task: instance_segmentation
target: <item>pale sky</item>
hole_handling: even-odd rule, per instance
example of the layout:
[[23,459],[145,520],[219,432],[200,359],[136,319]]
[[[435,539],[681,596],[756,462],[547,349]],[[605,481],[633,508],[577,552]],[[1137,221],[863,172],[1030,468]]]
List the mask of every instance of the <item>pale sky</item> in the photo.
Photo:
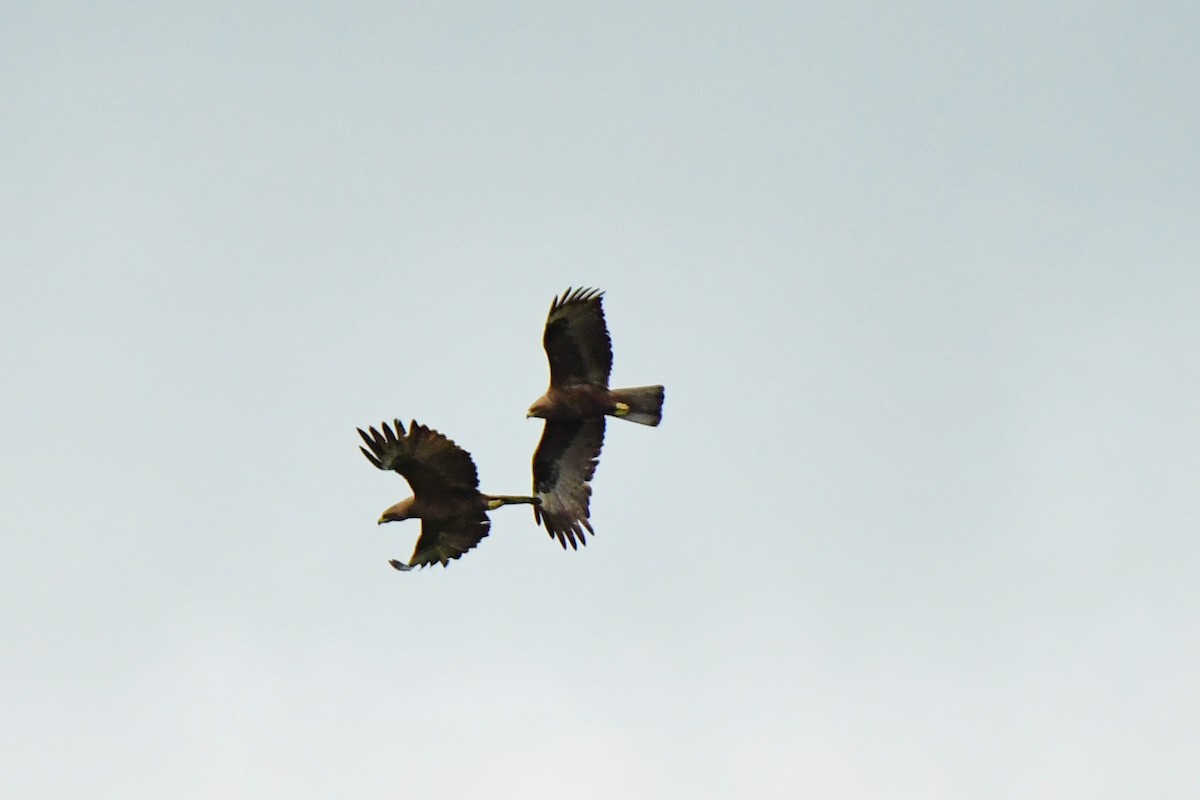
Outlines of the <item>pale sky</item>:
[[[0,524],[5,540],[0,608],[0,795],[16,798],[510,797],[533,798],[1195,798],[1200,782],[1200,15],[1196,3],[440,4],[10,3],[0,11]],[[526,493],[541,423],[523,415],[548,382],[540,331],[553,296],[576,285],[604,289],[617,385],[666,384],[662,427],[611,422],[591,501],[596,538],[581,552],[562,551],[520,506],[494,511],[492,536],[450,567],[399,574],[386,561],[410,556],[418,523],[375,526],[380,511],[410,493],[401,477],[376,471],[359,453],[355,427],[412,417],[444,432],[474,454],[484,492]]]

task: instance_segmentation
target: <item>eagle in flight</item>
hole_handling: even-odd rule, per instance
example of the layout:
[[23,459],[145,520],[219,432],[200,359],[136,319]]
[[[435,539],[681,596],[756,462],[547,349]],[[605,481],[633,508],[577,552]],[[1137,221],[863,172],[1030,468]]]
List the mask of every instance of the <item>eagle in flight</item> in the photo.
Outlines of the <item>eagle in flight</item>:
[[508,504],[533,504],[536,510],[539,501],[537,497],[521,496],[487,495],[479,491],[476,467],[470,454],[441,433],[412,421],[407,434],[397,418],[393,430],[386,422],[381,424],[381,431],[371,427],[365,432],[359,427],[358,432],[367,446],[359,449],[376,468],[399,472],[411,486],[413,495],[385,509],[378,524],[415,518],[421,519],[421,532],[410,560],[406,563],[395,560],[388,562],[398,570],[405,571],[435,563],[445,566],[476,546],[489,532],[490,522],[486,512]]
[[595,535],[589,520],[590,481],[594,474],[603,443],[606,415],[652,426],[660,424],[665,388],[659,385],[619,389],[608,388],[612,359],[611,342],[601,304],[603,293],[594,289],[568,289],[551,304],[542,339],[551,370],[549,390],[532,404],[526,416],[544,418],[544,430],[532,463],[534,493],[539,503],[534,505],[534,519],[566,548],[568,541],[573,549],[586,542],[584,530]]

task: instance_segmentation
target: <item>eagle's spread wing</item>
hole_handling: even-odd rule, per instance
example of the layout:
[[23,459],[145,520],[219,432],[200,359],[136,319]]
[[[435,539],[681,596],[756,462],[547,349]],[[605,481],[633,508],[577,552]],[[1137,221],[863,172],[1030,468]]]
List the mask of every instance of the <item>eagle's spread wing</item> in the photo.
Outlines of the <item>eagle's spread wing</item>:
[[543,343],[549,361],[552,387],[582,382],[607,386],[612,364],[611,343],[601,304],[603,293],[593,289],[569,289],[560,297],[556,297],[549,312],[544,332]]
[[488,535],[490,523],[483,509],[473,511],[464,508],[461,514],[453,516],[426,518],[421,520],[421,534],[416,544],[412,557],[407,565],[399,566],[399,562],[390,562],[399,569],[408,569],[439,563],[445,568],[449,560],[456,559],[473,548]]
[[580,544],[586,544],[584,529],[593,534],[589,519],[590,481],[594,474],[603,443],[605,419],[601,417],[587,420],[547,420],[540,443],[533,459],[534,494],[541,500],[540,506],[534,506],[535,520],[544,525],[552,537],[557,537],[565,550],[568,541],[573,549],[577,549],[576,536]]
[[478,489],[478,479],[475,466],[470,454],[439,432],[412,421],[407,435],[399,420],[394,420],[395,432],[385,422],[381,425],[382,433],[371,426],[368,432],[357,430],[368,447],[359,449],[379,469],[396,471],[405,477],[418,497],[438,496],[462,492],[475,493]]

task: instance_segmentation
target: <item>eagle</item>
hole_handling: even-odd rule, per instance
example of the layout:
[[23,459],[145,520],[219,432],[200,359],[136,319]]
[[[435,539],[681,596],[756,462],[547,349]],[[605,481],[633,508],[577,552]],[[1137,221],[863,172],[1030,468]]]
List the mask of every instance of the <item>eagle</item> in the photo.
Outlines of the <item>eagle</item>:
[[612,363],[611,342],[602,307],[603,292],[594,289],[570,288],[553,300],[544,329],[543,342],[550,366],[550,388],[528,408],[527,416],[545,419],[543,433],[532,462],[533,490],[540,503],[534,506],[534,519],[566,548],[568,541],[573,549],[586,542],[584,530],[595,535],[589,520],[590,481],[594,474],[604,440],[606,415],[656,427],[661,420],[665,387],[658,385],[611,390],[608,386]]
[[378,520],[378,524],[415,518],[421,519],[421,532],[410,560],[406,563],[395,560],[388,562],[397,570],[405,571],[435,563],[445,566],[476,546],[489,533],[490,523],[486,512],[507,504],[532,504],[536,507],[540,501],[535,497],[523,496],[487,495],[479,491],[476,467],[469,453],[438,431],[412,421],[407,432],[397,418],[393,423],[394,431],[385,421],[379,428],[356,429],[367,446],[359,448],[369,461],[378,469],[398,472],[408,481],[414,494],[386,509]]

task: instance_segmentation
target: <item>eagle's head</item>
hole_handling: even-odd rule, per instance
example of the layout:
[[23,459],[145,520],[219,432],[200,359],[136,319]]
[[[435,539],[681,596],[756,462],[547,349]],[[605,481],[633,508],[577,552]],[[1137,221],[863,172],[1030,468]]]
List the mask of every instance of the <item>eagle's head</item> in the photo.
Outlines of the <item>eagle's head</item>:
[[410,497],[395,504],[384,511],[379,519],[377,524],[382,524],[387,522],[400,521],[412,518],[416,515],[413,512],[414,497]]
[[546,418],[547,414],[550,409],[550,404],[546,396],[542,396],[528,408],[526,418]]

